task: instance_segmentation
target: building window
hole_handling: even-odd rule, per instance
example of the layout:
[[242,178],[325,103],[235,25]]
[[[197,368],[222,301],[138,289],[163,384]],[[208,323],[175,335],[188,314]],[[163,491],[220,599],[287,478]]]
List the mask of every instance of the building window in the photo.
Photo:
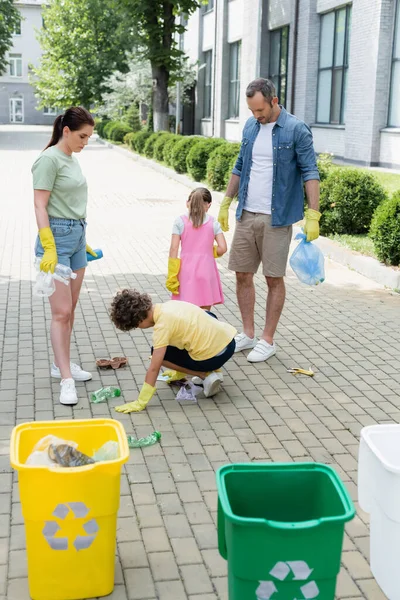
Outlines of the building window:
[[204,90],[204,97],[203,118],[211,118],[212,87],[212,51],[210,50],[204,54],[205,71]]
[[45,106],[43,110],[43,114],[45,115],[49,115],[54,116],[57,114],[57,110],[54,108],[49,107]]
[[15,36],[20,36],[21,34],[21,19],[20,19],[15,28],[14,33]]
[[275,85],[280,104],[284,106],[286,105],[287,82],[288,60],[289,25],[284,27],[270,32],[270,43],[269,66],[269,78]]
[[239,117],[239,108],[240,86],[240,60],[241,42],[239,41],[228,45],[230,46],[229,55],[229,101],[228,118],[232,118],[234,119]]
[[202,14],[205,14],[213,10],[214,8],[214,0],[207,0],[209,1],[205,4],[203,4],[201,8]]
[[22,58],[21,54],[10,54],[9,57],[9,62],[10,76],[13,77],[22,77]]
[[317,103],[317,123],[341,124],[345,123],[345,115],[349,45],[351,22],[351,5],[346,6],[321,16],[318,80]]
[[394,33],[393,48],[393,54],[391,80],[390,103],[388,125],[394,127],[400,127],[400,0],[397,0],[396,16]]
[[24,101],[22,96],[10,98],[9,102],[10,120],[11,123],[24,123]]

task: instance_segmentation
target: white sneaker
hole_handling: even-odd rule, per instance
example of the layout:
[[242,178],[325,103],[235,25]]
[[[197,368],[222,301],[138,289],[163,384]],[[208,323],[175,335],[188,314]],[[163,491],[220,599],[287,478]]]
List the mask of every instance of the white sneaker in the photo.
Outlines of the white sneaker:
[[207,397],[212,397],[220,391],[221,384],[223,381],[223,377],[222,373],[212,372],[203,380],[203,384],[204,394]]
[[[197,376],[193,376],[191,381],[192,381],[194,385],[198,385],[202,386],[204,382],[204,380]],[[223,374],[219,371],[215,371],[213,372],[219,375],[221,383],[223,382]]]
[[75,381],[71,378],[67,379],[62,379],[60,385],[61,389],[60,398],[60,403],[64,405],[77,405],[78,399],[75,387]]
[[243,332],[235,336],[235,344],[236,342],[235,352],[239,352],[247,349],[251,349],[255,347],[257,343],[257,339],[255,337],[251,338],[248,336]]
[[[76,381],[88,381],[92,379],[92,374],[89,372],[83,370],[80,366],[76,364],[71,362],[70,366],[72,378]],[[51,375],[53,378],[62,379],[60,369],[53,363],[51,367]]]
[[276,354],[276,348],[275,343],[271,344],[262,339],[257,342],[257,343],[253,350],[248,354],[247,359],[250,362],[262,362],[267,360]]

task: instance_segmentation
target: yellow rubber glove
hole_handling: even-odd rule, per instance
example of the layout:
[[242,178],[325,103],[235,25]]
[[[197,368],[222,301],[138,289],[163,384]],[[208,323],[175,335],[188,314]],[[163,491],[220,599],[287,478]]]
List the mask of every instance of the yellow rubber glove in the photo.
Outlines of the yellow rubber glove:
[[307,242],[311,242],[319,237],[319,221],[321,217],[321,213],[313,209],[307,209],[305,213],[305,224],[303,228],[304,233],[307,237]]
[[217,251],[218,247],[219,246],[215,245],[213,247],[213,254],[215,259],[219,258],[218,252]]
[[168,377],[168,379],[164,381],[167,383],[171,383],[174,381],[180,381],[186,378],[186,374],[178,371],[172,370],[166,370],[162,373],[164,377]]
[[39,230],[39,237],[41,242],[44,249],[44,254],[40,264],[40,269],[41,271],[54,273],[55,268],[58,262],[57,252],[54,237],[52,231],[50,227],[46,227]]
[[220,224],[223,231],[225,232],[229,231],[229,208],[233,200],[232,198],[226,196],[222,202],[220,208],[218,216],[218,221]]
[[144,410],[156,391],[156,388],[151,386],[145,382],[144,383],[138,397],[136,401],[119,406],[115,407],[116,412],[127,414],[133,412],[139,412]]
[[86,252],[88,253],[95,258],[97,258],[97,255],[93,250],[87,243],[86,245]]
[[166,282],[166,287],[172,294],[177,295],[179,292],[179,283],[178,276],[181,262],[179,258],[168,258],[168,276]]

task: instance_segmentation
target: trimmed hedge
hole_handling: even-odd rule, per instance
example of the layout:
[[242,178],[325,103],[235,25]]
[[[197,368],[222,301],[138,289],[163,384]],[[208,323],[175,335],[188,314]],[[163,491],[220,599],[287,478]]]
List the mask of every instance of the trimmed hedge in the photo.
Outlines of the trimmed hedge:
[[187,172],[192,176],[194,180],[200,182],[206,179],[207,169],[207,161],[212,151],[223,144],[227,144],[226,140],[219,138],[211,138],[209,139],[201,140],[195,145],[191,147],[186,159]]
[[198,143],[202,138],[198,136],[184,136],[177,143],[174,147],[172,151],[172,158],[171,165],[177,173],[187,173],[186,158],[192,147]]
[[154,159],[160,161],[161,163],[164,159],[163,152],[164,154],[164,148],[166,144],[169,140],[173,134],[171,133],[166,132],[162,135],[159,135],[157,139],[154,144],[153,157]]
[[129,145],[127,146],[132,147],[131,145],[131,141],[133,138],[135,134],[134,132],[130,132],[125,135],[123,140],[124,144]]
[[181,136],[179,135],[171,134],[171,135],[166,142],[163,149],[163,159],[165,163],[169,166],[172,166],[172,158],[173,150],[176,144],[181,140]]
[[370,236],[373,241],[376,254],[381,261],[394,266],[400,266],[400,189],[390,198],[386,200],[377,207],[372,220],[370,232]]
[[132,132],[132,129],[124,122],[111,121],[104,126],[103,134],[106,138],[112,140],[110,141],[122,142],[126,134]]
[[375,209],[387,198],[385,190],[372,173],[360,169],[340,168],[333,168],[321,185],[320,206],[321,218],[320,223],[321,235],[336,233],[341,234],[364,234],[368,232]]
[[166,132],[153,132],[147,139],[144,146],[144,155],[148,158],[153,158],[154,154],[154,147],[156,142],[159,138],[161,136],[165,135]]
[[145,144],[148,138],[152,135],[150,131],[143,130],[142,131],[135,133],[131,140],[131,146],[134,151],[140,154],[143,154]]
[[99,120],[96,124],[95,129],[98,134],[100,137],[104,137],[104,129],[107,124],[111,122],[110,121],[108,118],[106,118]]
[[332,161],[332,155],[328,153],[323,153],[318,156],[317,164],[321,182],[325,180],[328,176],[333,168]]
[[230,178],[232,169],[237,159],[240,149],[240,143],[227,143],[219,146],[213,151],[207,162],[207,182],[210,187],[217,191],[225,191]]

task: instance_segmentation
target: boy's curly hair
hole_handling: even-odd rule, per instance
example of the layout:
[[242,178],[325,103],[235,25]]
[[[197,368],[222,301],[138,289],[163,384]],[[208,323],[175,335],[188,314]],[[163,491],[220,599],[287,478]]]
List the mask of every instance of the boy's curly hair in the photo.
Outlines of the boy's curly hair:
[[137,328],[139,324],[147,318],[148,313],[152,306],[152,301],[149,295],[145,293],[141,293],[136,290],[128,289],[124,289],[115,295],[111,303],[110,317],[115,326],[122,331],[128,331]]

